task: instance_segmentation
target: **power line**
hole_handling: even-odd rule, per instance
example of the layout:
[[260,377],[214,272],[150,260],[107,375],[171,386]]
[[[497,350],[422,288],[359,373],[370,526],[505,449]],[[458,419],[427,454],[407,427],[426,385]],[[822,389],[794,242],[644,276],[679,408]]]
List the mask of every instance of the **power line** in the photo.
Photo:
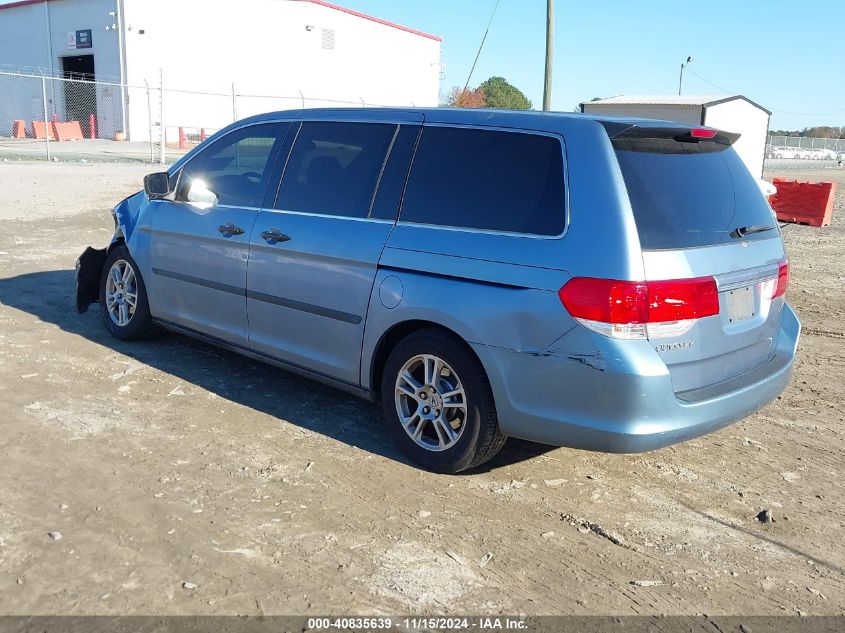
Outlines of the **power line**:
[[692,70],[687,67],[685,69],[688,73],[692,74],[697,77],[701,80],[710,85],[727,94],[738,94],[728,90],[710,81],[703,77],[699,74]]
[[467,89],[481,52],[497,9],[499,5],[500,0],[496,0],[496,2],[492,12],[485,31],[476,55],[464,87],[465,92]]
[[[827,112],[815,113],[797,112],[770,108],[772,112],[797,116],[812,116],[817,117],[826,116],[830,116],[838,114],[845,113],[845,109],[838,110]],[[733,95],[738,93],[734,91],[730,91],[710,81],[694,71],[687,68],[686,71],[692,74],[708,84],[727,94]]]

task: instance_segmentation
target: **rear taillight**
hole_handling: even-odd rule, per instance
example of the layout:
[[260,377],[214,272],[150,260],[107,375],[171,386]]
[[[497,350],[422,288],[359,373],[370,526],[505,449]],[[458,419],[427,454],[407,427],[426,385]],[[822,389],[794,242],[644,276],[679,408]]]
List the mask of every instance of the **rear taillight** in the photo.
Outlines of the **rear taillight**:
[[688,330],[696,319],[719,314],[719,302],[717,285],[713,277],[641,282],[593,278],[576,277],[568,281],[558,292],[561,301],[569,314],[594,331],[617,338],[651,338],[676,336]]
[[788,261],[784,261],[779,264],[777,280],[771,295],[771,299],[784,295],[787,289],[789,278],[789,270]]

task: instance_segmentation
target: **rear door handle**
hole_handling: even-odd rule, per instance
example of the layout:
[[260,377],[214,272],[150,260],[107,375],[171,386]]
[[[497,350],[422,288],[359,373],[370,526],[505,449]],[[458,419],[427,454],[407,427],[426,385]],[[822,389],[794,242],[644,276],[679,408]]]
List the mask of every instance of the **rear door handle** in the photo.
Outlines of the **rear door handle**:
[[235,225],[231,222],[226,223],[218,227],[218,231],[225,236],[228,237],[236,235],[240,235],[244,233],[243,229]]
[[289,241],[291,239],[290,236],[280,232],[278,228],[273,228],[269,230],[263,231],[260,235],[263,239],[269,243],[273,244],[281,242]]

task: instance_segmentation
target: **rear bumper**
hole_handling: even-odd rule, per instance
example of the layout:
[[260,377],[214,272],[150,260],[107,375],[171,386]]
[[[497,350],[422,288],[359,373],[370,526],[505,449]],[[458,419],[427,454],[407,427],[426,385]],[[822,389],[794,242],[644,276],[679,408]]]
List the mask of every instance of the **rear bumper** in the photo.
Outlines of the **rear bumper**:
[[665,365],[647,342],[618,341],[592,334],[579,327],[565,336],[550,349],[531,353],[477,345],[473,347],[487,370],[495,398],[501,429],[506,435],[543,443],[598,451],[628,453],[649,451],[709,433],[750,415],[776,398],[790,381],[801,326],[793,310],[784,303],[773,357],[764,365],[719,384],[702,389],[675,394]]

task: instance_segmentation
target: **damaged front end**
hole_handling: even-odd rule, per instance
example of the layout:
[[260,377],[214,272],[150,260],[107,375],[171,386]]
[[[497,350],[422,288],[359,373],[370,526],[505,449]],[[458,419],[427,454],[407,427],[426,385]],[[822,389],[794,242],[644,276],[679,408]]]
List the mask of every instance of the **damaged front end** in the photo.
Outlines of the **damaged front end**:
[[76,308],[81,315],[86,312],[91,304],[99,301],[99,283],[103,267],[108,254],[108,248],[96,249],[90,246],[77,258],[75,275],[76,291]]
[[102,271],[108,254],[116,244],[125,242],[129,237],[136,223],[144,193],[138,192],[118,203],[112,211],[115,227],[115,231],[109,246],[100,250],[90,246],[80,255],[76,262],[75,282],[76,286],[76,308],[80,314],[86,313],[91,304],[99,301],[99,290]]

